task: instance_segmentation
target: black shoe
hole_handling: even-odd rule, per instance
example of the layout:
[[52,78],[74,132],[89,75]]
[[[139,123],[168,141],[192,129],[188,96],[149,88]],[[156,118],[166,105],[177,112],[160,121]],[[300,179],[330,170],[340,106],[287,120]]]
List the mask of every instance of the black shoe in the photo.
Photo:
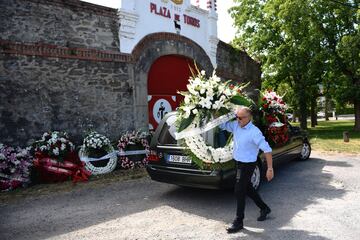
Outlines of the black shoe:
[[267,207],[264,209],[260,210],[260,215],[257,219],[257,221],[262,221],[266,220],[267,216],[271,211],[272,210],[268,207]]
[[243,229],[243,221],[239,219],[235,219],[231,225],[231,226],[226,229],[228,233],[233,233],[237,232],[242,229]]

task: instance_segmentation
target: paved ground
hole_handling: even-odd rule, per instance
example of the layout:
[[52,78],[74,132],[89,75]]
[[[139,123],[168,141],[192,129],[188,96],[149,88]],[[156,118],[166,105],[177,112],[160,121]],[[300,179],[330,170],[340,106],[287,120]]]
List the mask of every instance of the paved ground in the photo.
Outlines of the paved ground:
[[154,182],[146,177],[142,179],[111,183],[105,186],[98,185],[89,187],[85,184],[69,192],[62,192],[39,196],[30,196],[20,200],[0,203],[0,239],[149,239],[288,239],[308,239],[312,240],[339,239],[358,239],[360,232],[360,180],[359,176],[360,164],[360,156],[329,155],[321,153],[313,153],[311,160],[304,162],[290,162],[275,170],[275,179],[270,183],[263,184],[260,193],[273,210],[269,220],[264,222],[256,222],[258,211],[252,202],[248,200],[245,222],[245,228],[242,232],[232,235],[226,234],[225,227],[234,218],[235,202],[233,195],[230,191],[215,191],[190,189]]

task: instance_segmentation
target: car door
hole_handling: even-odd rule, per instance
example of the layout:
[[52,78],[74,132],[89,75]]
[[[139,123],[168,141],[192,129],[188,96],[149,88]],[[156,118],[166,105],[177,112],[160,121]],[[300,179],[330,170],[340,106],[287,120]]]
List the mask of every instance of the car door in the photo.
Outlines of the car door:
[[300,131],[298,128],[294,127],[288,123],[287,124],[289,137],[288,141],[284,144],[283,145],[273,146],[273,153],[272,151],[274,165],[278,165],[279,164],[293,159],[297,157],[298,157],[299,154],[301,150],[302,142],[302,136]]

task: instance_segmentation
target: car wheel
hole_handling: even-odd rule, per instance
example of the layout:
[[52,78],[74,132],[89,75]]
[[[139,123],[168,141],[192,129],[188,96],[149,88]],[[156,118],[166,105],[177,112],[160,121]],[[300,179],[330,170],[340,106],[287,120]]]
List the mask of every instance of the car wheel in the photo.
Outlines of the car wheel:
[[303,145],[301,151],[299,160],[300,159],[302,161],[304,161],[308,159],[309,159],[311,152],[311,147],[309,143],[310,142],[305,141],[304,143],[303,141]]
[[260,186],[261,180],[261,168],[260,163],[258,163],[255,168],[253,174],[251,178],[251,182],[253,186],[256,189],[254,190],[258,190]]

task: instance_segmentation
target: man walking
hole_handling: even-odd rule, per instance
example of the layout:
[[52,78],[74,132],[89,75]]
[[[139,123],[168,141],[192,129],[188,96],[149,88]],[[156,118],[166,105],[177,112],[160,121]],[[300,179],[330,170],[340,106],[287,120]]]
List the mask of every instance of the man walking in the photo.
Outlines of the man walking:
[[272,150],[268,143],[265,139],[261,131],[251,122],[252,118],[251,110],[247,107],[239,107],[236,112],[237,121],[233,121],[222,124],[219,127],[233,133],[234,143],[233,157],[236,162],[236,177],[235,192],[237,199],[237,204],[236,217],[231,226],[227,228],[227,233],[233,233],[243,229],[243,224],[246,195],[250,197],[260,209],[260,215],[257,220],[260,221],[264,221],[271,210],[264,202],[251,184],[251,178],[257,163],[256,164],[259,149],[263,150],[267,163],[266,177],[269,182],[272,179],[274,175],[272,163]]

